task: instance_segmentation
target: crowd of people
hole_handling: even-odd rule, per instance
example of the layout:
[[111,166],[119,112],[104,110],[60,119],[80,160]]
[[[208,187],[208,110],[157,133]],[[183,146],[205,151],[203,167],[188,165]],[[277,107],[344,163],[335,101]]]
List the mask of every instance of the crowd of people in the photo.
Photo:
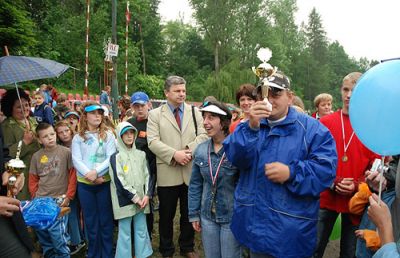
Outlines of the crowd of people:
[[[178,207],[180,212],[178,244],[180,255],[191,258],[200,257],[195,245],[195,232],[201,233],[204,256],[209,258],[322,257],[337,218],[341,217],[340,257],[399,257],[396,242],[400,235],[399,211],[400,181],[398,170],[399,156],[387,158],[385,173],[380,173],[372,165],[381,158],[364,146],[352,129],[349,117],[349,105],[352,92],[361,74],[356,72],[346,75],[340,87],[342,106],[338,111],[332,111],[333,97],[326,93],[318,94],[314,101],[315,111],[311,116],[306,113],[301,99],[294,95],[289,78],[279,70],[268,77],[268,105],[261,93],[260,86],[249,84],[240,85],[236,94],[237,105],[225,104],[209,95],[199,108],[186,103],[186,80],[178,76],[170,76],[164,81],[165,104],[153,109],[149,96],[143,92],[137,92],[118,101],[119,119],[117,123],[111,118],[113,101],[110,97],[111,88],[107,85],[101,94],[99,103],[91,100],[69,104],[64,94],[57,94],[54,87],[41,87],[31,96],[19,89],[9,89],[1,99],[1,110],[6,118],[1,122],[0,139],[1,191],[0,208],[0,257],[30,257],[33,250],[32,240],[39,242],[44,257],[70,257],[87,245],[86,257],[150,257],[153,253],[152,239],[154,234],[159,234],[158,250],[163,257],[174,257],[176,252],[174,240],[174,221]],[[60,207],[70,207],[70,213],[57,218],[56,222],[47,228],[28,233],[20,208],[20,201],[41,197],[61,198]],[[27,166],[11,189],[14,198],[5,196],[10,172],[4,169],[4,163],[16,157],[16,153]],[[158,196],[159,232],[153,232],[155,196]],[[115,225],[118,229],[117,237],[113,236]]]

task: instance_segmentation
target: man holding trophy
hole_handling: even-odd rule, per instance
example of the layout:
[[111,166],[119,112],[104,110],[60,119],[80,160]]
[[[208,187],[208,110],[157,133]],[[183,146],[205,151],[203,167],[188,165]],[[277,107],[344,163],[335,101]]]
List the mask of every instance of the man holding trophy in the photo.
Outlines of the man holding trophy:
[[337,157],[334,141],[329,131],[316,120],[304,114],[297,112],[291,105],[294,96],[290,88],[290,82],[287,76],[267,63],[271,55],[269,49],[261,49],[257,55],[264,62],[254,69],[260,78],[257,89],[259,101],[252,105],[248,122],[238,125],[234,133],[225,140],[224,146],[228,160],[235,166],[240,169],[240,177],[235,193],[234,212],[231,227],[233,233],[239,242],[250,249],[250,257],[311,257],[316,245],[319,198],[320,193],[331,185],[335,176]]

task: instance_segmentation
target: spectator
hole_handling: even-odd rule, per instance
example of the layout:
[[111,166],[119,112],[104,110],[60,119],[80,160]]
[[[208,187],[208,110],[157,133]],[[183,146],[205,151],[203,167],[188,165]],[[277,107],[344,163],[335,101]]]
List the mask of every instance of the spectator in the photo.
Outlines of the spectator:
[[349,105],[351,96],[357,81],[362,73],[354,72],[344,76],[341,88],[341,93],[343,105],[341,110],[321,118],[320,122],[328,128],[335,140],[337,153],[339,157],[335,180],[329,189],[321,193],[320,207],[318,225],[318,237],[317,248],[313,257],[323,257],[324,252],[333,228],[335,222],[339,214],[341,215],[340,257],[355,257],[356,237],[354,233],[360,221],[360,216],[356,216],[349,213],[349,202],[351,198],[356,192],[359,183],[363,181],[365,172],[369,169],[375,159],[379,157],[364,146],[355,134],[351,125],[349,117]]
[[40,91],[38,91],[34,93],[35,102],[35,106],[33,114],[35,118],[38,123],[47,123],[51,125],[53,125],[54,124],[53,111],[51,107],[47,104],[45,102],[45,96],[44,92]]
[[[32,157],[30,168],[29,183],[29,190],[32,198],[41,197],[51,197],[56,198],[64,196],[63,201],[60,205],[62,207],[68,207],[70,203],[74,198],[76,190],[76,174],[72,165],[71,154],[70,150],[63,146],[57,144],[56,137],[56,133],[52,125],[45,123],[40,123],[36,129],[36,133],[39,141],[42,144],[43,148],[35,153]],[[66,227],[67,226],[68,216],[62,216],[57,218],[53,224],[47,229],[35,231],[43,250],[44,257],[69,257],[70,253],[67,241],[69,237]]]
[[332,113],[332,104],[333,98],[330,94],[324,93],[317,95],[314,100],[314,105],[316,109],[316,111],[311,116],[319,120],[321,118]]
[[175,251],[173,240],[173,221],[176,211],[178,200],[180,205],[180,233],[179,240],[180,250],[182,254],[189,258],[194,258],[199,256],[194,250],[194,231],[188,219],[188,205],[187,201],[188,187],[192,165],[192,152],[198,144],[207,139],[203,125],[201,114],[196,108],[185,103],[186,95],[186,82],[182,77],[176,76],[170,76],[165,80],[164,91],[168,103],[150,111],[148,119],[147,130],[147,137],[149,148],[157,157],[157,189],[159,200],[159,213],[160,217],[159,224],[160,245],[159,249],[163,257],[172,257]]
[[[149,187],[149,175],[145,153],[136,149],[135,143],[135,139],[138,133],[136,128],[127,122],[121,122],[117,128],[117,146],[118,152],[112,155],[110,159],[111,192],[114,217],[118,222],[118,238],[115,258],[122,258],[131,257],[132,247],[132,235],[134,235],[135,257],[149,257],[152,253],[151,243],[147,228],[145,223],[146,219],[145,213],[149,213],[149,199],[152,193]],[[131,226],[133,222],[134,228],[134,234],[131,233]]]
[[[68,232],[70,236],[70,243],[69,247],[71,256],[78,253],[85,245],[82,229],[81,219],[80,214],[81,209],[80,209],[77,196],[71,200],[69,207],[72,209],[68,215]],[[71,148],[72,142],[73,136],[74,138],[74,133],[70,126],[70,124],[66,121],[58,121],[55,127],[55,130],[57,134],[57,138],[60,144],[68,148]]]
[[97,102],[91,101],[86,101],[83,105],[83,112],[79,127],[79,134],[75,135],[72,142],[72,157],[74,166],[77,171],[77,178],[78,182],[77,186],[78,195],[84,218],[86,225],[88,241],[88,258],[97,257],[112,257],[113,235],[113,219],[110,188],[110,176],[108,172],[109,162],[109,158],[115,151],[115,137],[110,131],[104,123],[104,110]]
[[239,171],[226,159],[224,149],[222,144],[224,140],[229,133],[229,127],[231,118],[231,114],[227,106],[221,103],[213,101],[208,101],[201,109],[204,121],[204,126],[210,139],[198,145],[194,153],[194,161],[189,188],[189,220],[192,224],[194,230],[201,233],[205,256],[209,258],[217,258],[222,257],[237,258],[241,258],[241,248],[230,230],[230,226],[233,210],[233,197]]
[[242,117],[234,123],[231,124],[229,129],[230,133],[233,133],[238,124],[242,122],[246,122],[249,118],[249,113],[251,106],[255,103],[256,97],[254,94],[255,93],[255,89],[254,85],[248,84],[244,84],[239,87],[239,89],[236,94],[236,100],[240,108],[241,108],[243,117]]
[[111,93],[111,86],[107,86],[109,85],[105,86],[103,91],[102,92],[100,96],[100,104],[102,105],[106,105],[107,107],[111,112],[112,114],[112,104],[110,95]]
[[[5,164],[10,158],[8,155],[8,148],[4,145],[2,132],[0,129],[0,233],[0,257],[7,257],[30,258],[31,256],[30,252],[33,250],[32,242],[27,231],[27,227],[22,216],[20,209],[20,200],[9,197],[6,197],[7,191],[7,184],[10,174],[4,170]],[[18,178],[13,191],[13,195],[16,195],[22,188],[24,184],[24,177],[22,173]]]
[[74,134],[77,132],[78,132],[78,127],[80,116],[77,112],[73,111],[70,111],[65,114],[64,119],[69,123],[70,127]]
[[[26,167],[24,171],[25,180],[27,180],[29,171],[29,167],[32,155],[41,148],[35,136],[34,130],[35,131],[37,124],[36,120],[32,117],[30,117],[30,97],[22,90],[18,89],[20,98],[20,101],[17,93],[17,89],[9,89],[1,100],[1,107],[3,112],[7,117],[1,125],[4,137],[4,143],[9,149],[11,157],[15,159],[18,148],[19,142],[22,141],[20,159],[25,163]],[[19,199],[24,200],[29,200],[28,183],[25,182],[24,186],[18,196]]]
[[149,97],[143,92],[136,92],[131,96],[132,109],[135,112],[136,116],[129,119],[128,122],[134,126],[138,130],[136,139],[135,137],[135,142],[136,148],[146,153],[146,158],[148,163],[150,178],[149,190],[150,204],[150,212],[146,215],[146,219],[148,231],[151,239],[152,237],[154,218],[153,211],[154,207],[153,198],[155,194],[155,189],[157,173],[156,158],[155,154],[149,149],[147,139],[147,130],[148,116],[150,108],[150,104]]

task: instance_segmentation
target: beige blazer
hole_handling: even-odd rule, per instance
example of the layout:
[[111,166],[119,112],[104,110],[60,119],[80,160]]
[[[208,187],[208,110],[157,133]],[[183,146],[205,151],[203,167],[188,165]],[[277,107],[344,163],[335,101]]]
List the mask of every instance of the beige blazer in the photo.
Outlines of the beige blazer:
[[181,122],[182,130],[179,127],[171,110],[167,104],[165,104],[149,112],[147,127],[147,139],[150,150],[156,155],[157,165],[157,186],[172,186],[181,185],[182,183],[189,184],[192,166],[192,162],[191,162],[184,166],[172,164],[173,158],[175,151],[182,150],[187,147],[194,152],[194,151],[198,144],[208,139],[203,124],[201,112],[195,107],[195,114],[198,130],[198,134],[196,138],[191,106],[185,103],[183,110],[183,117]]

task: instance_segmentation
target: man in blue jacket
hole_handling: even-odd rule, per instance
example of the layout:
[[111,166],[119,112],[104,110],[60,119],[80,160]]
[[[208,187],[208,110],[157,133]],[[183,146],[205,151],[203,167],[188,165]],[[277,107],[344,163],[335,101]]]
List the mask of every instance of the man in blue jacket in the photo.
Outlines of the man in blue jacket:
[[335,176],[337,157],[334,140],[327,128],[316,120],[290,107],[294,96],[290,89],[289,79],[283,74],[278,72],[268,77],[268,99],[272,106],[272,111],[264,101],[258,101],[251,107],[249,121],[238,126],[234,133],[227,138],[224,143],[226,154],[231,163],[240,169],[240,177],[235,193],[234,212],[231,227],[233,233],[239,242],[250,249],[250,257],[277,257],[294,258],[311,257],[316,246],[317,226],[320,193],[332,185]]

